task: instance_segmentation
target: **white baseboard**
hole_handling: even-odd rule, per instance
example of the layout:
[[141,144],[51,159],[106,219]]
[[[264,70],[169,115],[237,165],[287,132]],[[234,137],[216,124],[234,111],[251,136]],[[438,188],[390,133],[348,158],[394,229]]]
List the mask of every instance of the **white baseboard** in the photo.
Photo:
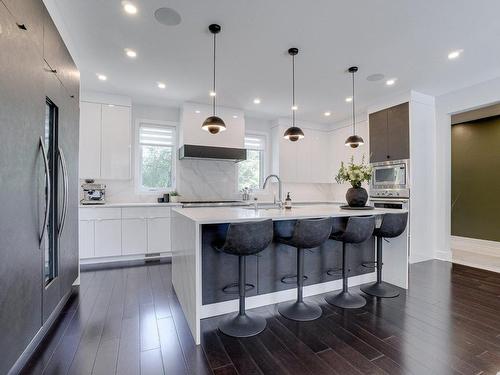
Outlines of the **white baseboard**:
[[452,262],[496,272],[500,272],[500,242],[477,239],[455,236],[451,236]]
[[96,264],[100,264],[116,262],[121,262],[139,260],[152,260],[171,257],[172,256],[171,252],[160,253],[160,254],[156,256],[146,256],[146,254],[130,255],[118,256],[104,257],[86,258],[80,259],[80,265]]
[[[269,305],[286,301],[295,300],[297,292],[296,288],[260,295],[247,297],[245,303],[248,309]],[[238,311],[239,306],[239,302],[236,298],[235,300],[227,301],[201,306],[201,319]],[[325,293],[341,289],[342,287],[342,279],[332,281],[319,284],[304,286],[304,297]],[[354,286],[376,281],[376,272],[355,276],[349,278],[349,286]]]

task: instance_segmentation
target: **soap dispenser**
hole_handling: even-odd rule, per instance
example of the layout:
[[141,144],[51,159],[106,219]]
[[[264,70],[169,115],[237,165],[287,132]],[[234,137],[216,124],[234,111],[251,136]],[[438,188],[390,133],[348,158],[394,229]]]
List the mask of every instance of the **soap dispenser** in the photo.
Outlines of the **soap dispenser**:
[[290,192],[288,192],[286,197],[284,207],[285,205],[285,209],[291,209],[292,207],[292,201],[290,197]]

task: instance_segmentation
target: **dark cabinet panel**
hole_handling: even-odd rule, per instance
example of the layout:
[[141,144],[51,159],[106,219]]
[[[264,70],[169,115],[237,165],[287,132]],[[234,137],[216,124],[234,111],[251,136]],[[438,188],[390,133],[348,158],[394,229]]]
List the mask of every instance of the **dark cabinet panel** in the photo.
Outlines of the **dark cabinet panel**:
[[387,132],[387,110],[382,110],[369,115],[369,132],[370,162],[379,162],[387,160],[388,151],[387,143],[388,139]]
[[409,152],[409,103],[404,103],[399,105],[376,112],[369,115],[370,151],[370,162],[380,162],[394,160],[407,159],[410,157]]
[[46,10],[42,1],[38,0],[0,0],[5,4],[15,23],[26,28],[26,32],[33,43],[34,43],[39,54],[41,56],[43,52],[43,21]]
[[44,170],[42,157],[39,148],[39,140],[44,134],[45,99],[43,77],[43,61],[30,37],[29,32],[18,29],[14,19],[1,2],[0,4],[0,69],[0,175],[2,190],[2,207],[0,211],[0,351],[0,373],[6,373],[25,349],[41,326],[42,270],[42,252],[39,246],[39,236],[42,226],[42,219],[45,206],[44,195]]
[[388,127],[388,139],[387,143],[388,149],[388,160],[394,160],[407,159],[410,157],[409,152],[409,103],[404,103],[387,109]]

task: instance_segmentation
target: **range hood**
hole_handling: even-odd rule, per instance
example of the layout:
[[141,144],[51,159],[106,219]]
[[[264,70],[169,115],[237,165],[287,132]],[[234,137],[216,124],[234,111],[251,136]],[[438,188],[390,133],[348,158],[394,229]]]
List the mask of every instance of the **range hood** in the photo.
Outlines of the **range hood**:
[[179,148],[179,159],[201,159],[223,161],[234,162],[238,162],[246,160],[247,156],[246,149],[242,148],[219,147],[211,146],[193,145],[185,144]]

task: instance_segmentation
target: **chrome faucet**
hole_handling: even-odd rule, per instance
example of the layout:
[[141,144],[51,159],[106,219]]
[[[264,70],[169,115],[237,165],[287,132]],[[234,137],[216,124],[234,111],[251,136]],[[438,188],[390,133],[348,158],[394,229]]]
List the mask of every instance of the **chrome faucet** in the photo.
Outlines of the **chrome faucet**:
[[281,209],[283,205],[282,185],[281,179],[280,179],[278,175],[274,174],[270,174],[265,178],[262,189],[265,189],[269,180],[272,178],[275,178],[278,182],[278,190],[279,200],[280,201],[276,202],[276,196],[274,196],[274,204],[278,204]]

